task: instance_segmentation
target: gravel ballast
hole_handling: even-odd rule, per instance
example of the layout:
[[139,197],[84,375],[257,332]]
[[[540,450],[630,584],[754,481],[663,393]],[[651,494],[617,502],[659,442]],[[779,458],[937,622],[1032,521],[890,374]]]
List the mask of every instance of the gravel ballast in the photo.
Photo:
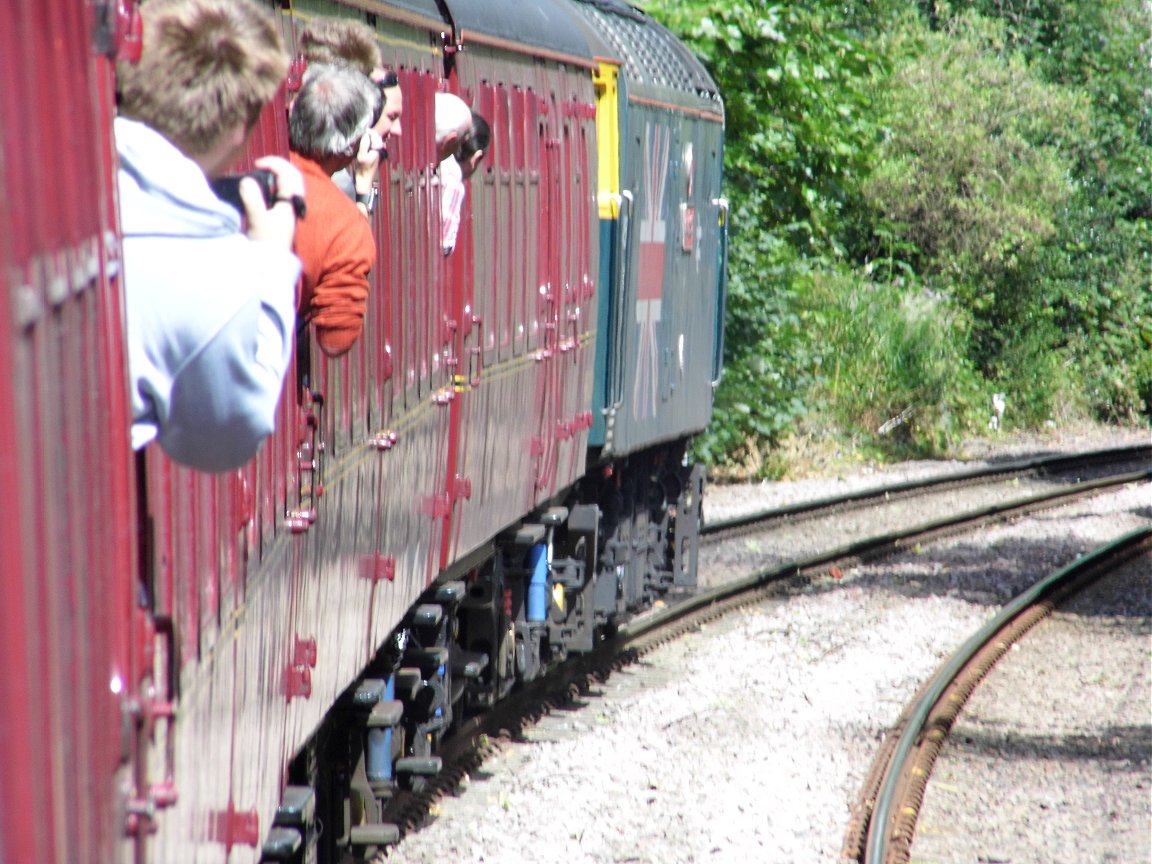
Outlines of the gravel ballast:
[[1149,638],[1152,634],[1152,564],[1145,556],[1096,585],[1042,622],[995,667],[985,684],[976,690],[942,752],[926,794],[913,851],[915,862],[1146,862],[1151,860],[1149,840],[1149,755],[1152,748],[1149,701],[1152,685],[1149,667]]
[[[1145,484],[941,542],[819,582],[787,600],[745,611],[655,651],[612,677],[573,709],[555,712],[483,765],[458,795],[442,801],[436,820],[388,852],[391,862],[556,862],[838,862],[850,809],[882,738],[919,686],[960,643],[1002,605],[1041,576],[1128,530],[1152,523],[1152,489]],[[965,793],[930,793],[929,845],[914,861],[1115,862],[1146,864],[1152,857],[1149,835],[1149,593],[1146,566],[1108,595],[1106,615],[1082,608],[1069,619],[1092,625],[1068,628],[1067,658],[1091,644],[1090,668],[1057,673],[1051,645],[1011,653],[1010,685],[976,714],[1003,736],[1041,734],[1054,746],[1040,758],[1008,748],[996,756],[1006,763],[988,774],[989,746],[975,754],[986,773],[963,774],[958,762],[946,784]],[[788,496],[828,497],[849,481],[842,478],[787,491],[778,484],[710,489],[704,508],[763,508],[765,487],[784,504]],[[1062,675],[1091,677],[1093,685],[1081,690],[1097,701],[1065,721],[1048,699],[1013,700],[1007,695],[1027,681],[1060,687]],[[1004,776],[1008,765],[1017,798],[987,796],[989,776]],[[1061,786],[1044,809],[1029,790],[1057,777]],[[1079,820],[1046,820],[1052,810],[1083,809]],[[1116,673],[1092,677],[1098,664],[1114,657]],[[1068,759],[1099,766],[1100,770],[1065,770]],[[890,476],[851,479],[868,486],[892,481]],[[1022,838],[1014,848],[1000,843],[1010,833]],[[1093,745],[1068,751],[1069,738]]]

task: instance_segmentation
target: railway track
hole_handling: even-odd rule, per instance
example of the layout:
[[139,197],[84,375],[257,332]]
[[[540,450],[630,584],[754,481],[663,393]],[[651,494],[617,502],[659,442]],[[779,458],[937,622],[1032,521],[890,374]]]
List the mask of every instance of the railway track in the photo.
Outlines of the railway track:
[[[437,777],[429,779],[420,791],[397,794],[387,815],[399,827],[401,837],[422,825],[438,798],[452,791],[506,741],[519,739],[525,730],[550,711],[580,698],[617,670],[632,663],[654,648],[737,609],[783,594],[827,573],[981,525],[1007,520],[1132,483],[1147,482],[1152,472],[1146,469],[1066,485],[1034,495],[1028,495],[898,531],[865,538],[801,560],[773,566],[710,588],[648,613],[622,627],[616,637],[591,654],[569,660],[547,678],[519,691],[488,714],[462,722],[442,746],[443,769]],[[1027,472],[1072,472],[1141,460],[1152,448],[1129,448],[1123,451],[1102,451],[1079,458],[1063,457],[1006,464],[988,470],[912,484],[899,484],[898,495],[913,495],[917,489],[977,483]],[[879,489],[823,501],[821,508],[806,508],[808,512],[866,505],[852,502],[891,500],[892,493]],[[756,520],[743,519],[743,528],[796,517],[794,507],[761,512]],[[734,529],[730,523],[705,529],[710,538]]]
[[1035,478],[1081,482],[1097,476],[1117,473],[1125,466],[1147,466],[1152,459],[1152,444],[1068,454],[1060,454],[1007,461],[933,477],[879,486],[779,507],[757,509],[740,515],[716,519],[706,519],[701,535],[703,544],[713,544],[768,529],[780,524],[827,517],[895,502],[912,500],[930,495],[943,495],[996,482]]
[[1056,608],[1135,557],[1152,552],[1152,528],[1131,531],[1041,580],[1004,607],[997,615],[974,633],[939,669],[912,700],[885,741],[864,784],[844,843],[843,858],[866,864],[906,864],[911,860],[912,844],[925,791],[940,752],[968,699],[1001,657]]

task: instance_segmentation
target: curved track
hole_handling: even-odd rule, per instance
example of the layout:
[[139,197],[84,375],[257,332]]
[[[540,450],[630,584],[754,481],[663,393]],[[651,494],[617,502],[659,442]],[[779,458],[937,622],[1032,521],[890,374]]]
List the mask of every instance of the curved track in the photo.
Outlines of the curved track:
[[993,481],[1027,478],[1069,478],[1078,481],[1088,475],[1114,473],[1122,466],[1146,466],[1152,458],[1152,445],[1139,445],[1130,447],[1104,449],[1080,453],[1035,457],[998,463],[944,475],[880,486],[776,508],[767,508],[724,519],[706,519],[701,532],[703,542],[714,543],[770,527],[774,524],[809,519],[864,509],[881,504],[985,485]]
[[[421,825],[437,798],[456,788],[462,778],[477,768],[502,738],[514,738],[553,707],[567,703],[622,666],[632,662],[654,646],[695,629],[735,608],[748,605],[840,567],[883,556],[927,540],[1022,515],[1135,482],[1152,479],[1152,471],[1143,469],[1035,494],[902,530],[878,535],[803,560],[772,567],[653,610],[621,627],[615,639],[601,645],[595,652],[563,663],[546,678],[522,689],[487,714],[464,721],[442,747],[443,770],[420,790],[397,795],[387,816],[404,834]],[[1041,463],[1051,470],[1058,464],[1065,471],[1077,470],[1086,464],[1082,458],[1061,457],[1056,459],[1030,460],[954,477],[901,485],[903,492],[958,482],[974,483],[1015,471],[1036,471]],[[1127,464],[1152,448],[1088,454],[1088,464],[1116,462]],[[843,498],[876,501],[891,498],[880,488],[863,496],[858,493]],[[781,511],[764,511],[759,519],[778,519]]]
[[945,662],[907,708],[878,755],[862,791],[844,844],[844,858],[871,864],[905,864],[910,860],[912,841],[924,793],[938,754],[965,703],[998,660],[1057,606],[1133,558],[1152,551],[1152,529],[1141,529],[1124,535],[1045,578],[1004,607],[1001,612],[981,628]]

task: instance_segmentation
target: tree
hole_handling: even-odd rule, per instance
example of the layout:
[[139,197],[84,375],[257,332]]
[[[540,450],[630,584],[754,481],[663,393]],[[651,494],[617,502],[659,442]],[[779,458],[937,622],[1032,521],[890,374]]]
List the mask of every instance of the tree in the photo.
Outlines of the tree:
[[877,132],[870,116],[869,82],[879,60],[845,17],[846,4],[821,0],[813,3],[764,6],[747,0],[660,0],[647,4],[647,11],[677,33],[703,60],[724,95],[726,115],[726,192],[732,203],[726,372],[716,399],[716,420],[698,446],[707,459],[734,457],[746,441],[772,441],[793,425],[806,409],[804,400],[819,360],[805,341],[797,296],[813,263],[837,258],[841,252],[842,212],[869,167]]

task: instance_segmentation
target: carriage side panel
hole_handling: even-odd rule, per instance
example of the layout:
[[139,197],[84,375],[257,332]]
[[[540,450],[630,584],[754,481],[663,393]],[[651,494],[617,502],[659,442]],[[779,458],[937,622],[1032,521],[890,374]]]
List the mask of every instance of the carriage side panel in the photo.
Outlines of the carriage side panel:
[[[0,738],[4,743],[4,767],[0,774],[0,861],[101,862],[115,858],[124,827],[120,784],[133,785],[120,737],[126,728],[121,700],[140,695],[145,670],[133,667],[132,621],[136,566],[136,524],[120,295],[114,276],[119,247],[114,230],[110,128],[112,102],[108,61],[97,55],[91,8],[66,0],[14,0],[0,9],[0,65],[5,83],[0,104],[0,254],[0,426],[0,480],[8,494],[0,529],[0,587],[5,599],[0,624]],[[45,149],[67,140],[68,159],[45,158]]]

